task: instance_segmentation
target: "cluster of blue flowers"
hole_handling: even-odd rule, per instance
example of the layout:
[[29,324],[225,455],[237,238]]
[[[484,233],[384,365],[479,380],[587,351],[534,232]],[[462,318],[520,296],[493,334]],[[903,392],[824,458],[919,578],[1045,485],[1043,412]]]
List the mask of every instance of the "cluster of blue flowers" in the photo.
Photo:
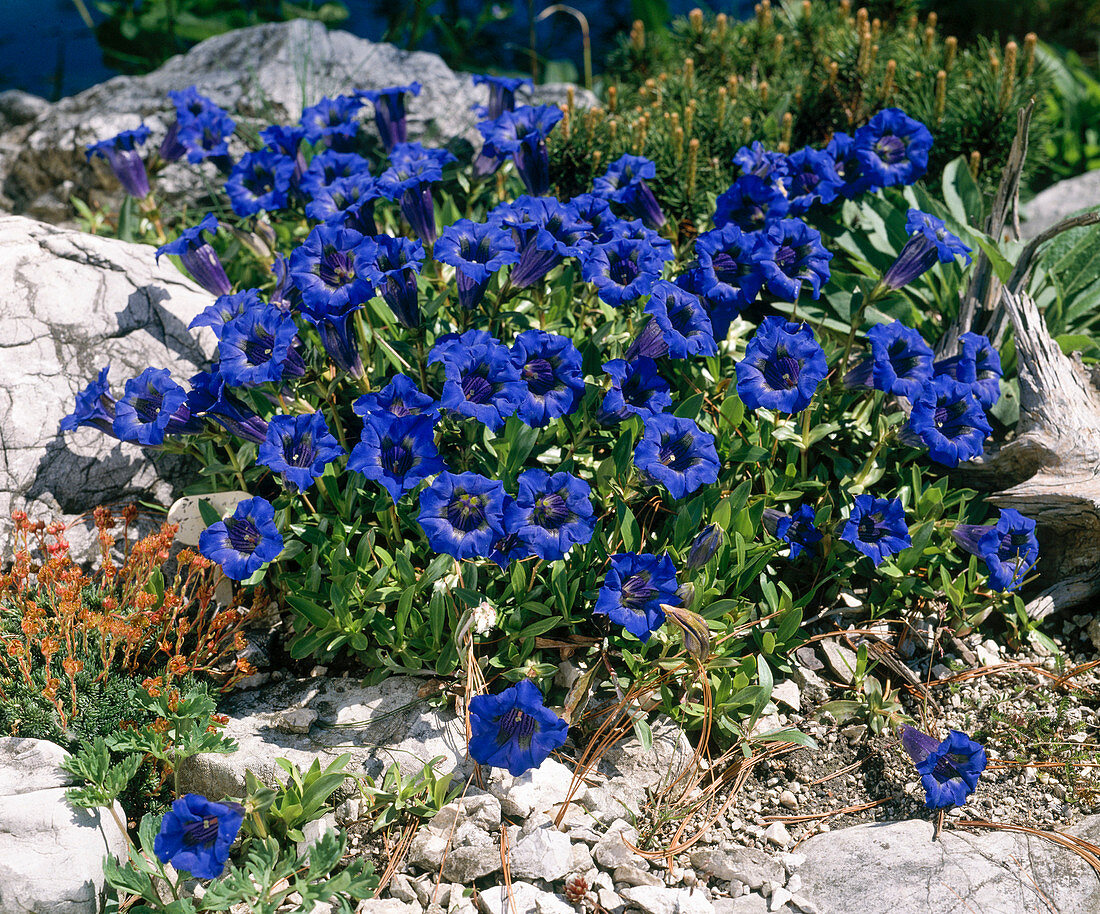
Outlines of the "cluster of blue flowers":
[[[592,540],[598,523],[588,482],[569,472],[526,468],[507,492],[502,481],[449,467],[436,442],[445,431],[470,420],[497,434],[512,420],[538,430],[580,410],[587,394],[581,353],[567,336],[529,328],[507,342],[480,328],[440,334],[418,365],[420,381],[397,373],[373,390],[359,350],[364,305],[377,296],[418,346],[427,339],[420,277],[452,274],[460,324],[468,328],[483,305],[493,311],[564,263],[587,284],[590,297],[631,316],[635,330],[617,358],[607,359],[596,421],[609,429],[637,416],[643,429],[632,454],[640,479],[678,500],[718,481],[721,462],[712,433],[670,411],[673,361],[716,356],[734,318],[751,306],[818,298],[830,278],[830,254],[803,215],[862,193],[914,182],[924,174],[932,140],[927,128],[895,108],[882,111],[851,137],[838,133],[826,147],[782,155],[752,144],[733,157],[741,175],[717,202],[712,228],[696,238],[693,260],[669,277],[676,253],[659,231],[667,221],[651,185],[656,166],[641,156],[623,155],[585,193],[564,202],[551,195],[547,138],[563,115],[557,107],[515,106],[523,80],[477,77],[490,91],[474,173],[484,177],[511,160],[528,193],[494,207],[482,222],[460,219],[437,229],[436,188],[455,169],[454,155],[407,140],[405,101],[421,91],[417,84],[324,99],[303,111],[298,124],[264,129],[261,148],[232,161],[226,144],[234,125],[224,111],[192,89],[172,95],[179,116],[157,153],[160,161],[210,159],[228,175],[224,186],[234,213],[253,227],[244,237],[273,260],[274,289],[234,290],[211,242],[222,228],[211,214],[156,253],[173,255],[217,300],[192,322],[217,337],[217,361],[182,387],[164,370],[148,368],[113,397],[105,369],[83,392],[61,429],[88,426],[152,448],[215,425],[258,447],[258,460],[291,493],[304,493],[338,462],[384,489],[395,504],[417,495],[419,524],[431,549],[459,560],[490,559],[501,566],[530,557],[553,563]],[[845,375],[845,383],[903,398],[910,415],[904,434],[949,466],[978,455],[991,428],[984,412],[999,398],[1000,361],[988,339],[967,333],[957,355],[937,361],[919,333],[898,322],[871,328],[868,355]],[[830,372],[825,352],[809,324],[774,315],[762,319],[736,367],[736,392],[746,407],[795,415],[807,410]],[[563,743],[568,725],[543,706],[538,688],[527,680],[499,695],[474,698],[472,756],[518,773]],[[593,609],[644,642],[685,599],[672,555],[626,552],[613,556]],[[272,503],[257,495],[201,534],[200,549],[232,578],[245,581],[279,555],[284,545]],[[317,365],[308,342],[314,333],[331,365],[367,389],[352,409],[363,422],[357,442],[331,433],[325,414],[293,407],[292,383]],[[902,500],[857,495],[838,537],[877,564],[911,545]],[[1016,588],[1037,557],[1034,536],[1006,511],[995,528],[959,529],[959,542],[984,557],[995,589]],[[969,250],[938,219],[915,210],[908,215],[910,239],[873,294],[885,294]],[[138,149],[149,137],[144,127],[89,148],[109,161],[130,194],[148,197],[148,178]],[[764,525],[797,556],[814,553],[823,537],[812,505],[802,503],[789,515],[768,508]],[[311,220],[308,235],[284,258],[262,214],[288,209]],[[371,105],[387,165],[373,175],[360,113]],[[722,532],[712,525],[696,538],[684,567],[699,568],[718,551]],[[412,238],[379,231],[378,204],[403,217]],[[287,411],[264,418],[255,407],[266,399]],[[438,397],[427,382],[428,367],[436,365]]]

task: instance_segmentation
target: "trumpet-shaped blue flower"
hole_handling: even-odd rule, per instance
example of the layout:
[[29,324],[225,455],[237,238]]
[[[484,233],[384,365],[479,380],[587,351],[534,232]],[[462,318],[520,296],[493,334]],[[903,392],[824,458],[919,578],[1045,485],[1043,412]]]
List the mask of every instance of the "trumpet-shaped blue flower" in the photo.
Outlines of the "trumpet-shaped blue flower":
[[805,147],[788,156],[789,174],[784,180],[786,186],[792,215],[803,215],[815,206],[832,203],[837,197],[844,183],[836,171],[833,158],[825,151]]
[[790,202],[781,187],[754,174],[745,174],[735,180],[731,186],[717,198],[713,221],[717,229],[732,224],[747,232],[763,229],[785,217],[790,209]]
[[455,161],[455,157],[445,149],[426,148],[417,143],[402,143],[395,146],[390,153],[391,166],[379,178],[379,188],[391,199],[397,200],[402,213],[416,235],[426,244],[434,243],[437,237],[432,185],[442,179],[444,166]]
[[513,111],[515,107],[515,95],[518,90],[523,87],[533,88],[533,83],[531,79],[525,78],[505,77],[486,74],[473,74],[472,81],[475,86],[484,85],[489,87],[489,103],[487,107],[479,107],[475,109],[483,119],[495,119],[506,111]]
[[100,369],[97,380],[92,382],[76,395],[74,411],[63,418],[59,426],[59,432],[71,431],[83,426],[92,427],[110,435],[114,436],[113,422],[115,417],[116,399],[112,396],[107,378],[110,366]]
[[991,589],[1000,592],[1017,590],[1038,560],[1039,548],[1035,534],[1036,522],[1013,509],[1003,509],[995,525],[957,525],[952,532],[955,539],[963,548],[981,558],[989,571],[989,585]]
[[266,440],[268,423],[227,389],[225,380],[220,373],[220,367],[216,363],[210,370],[197,373],[189,379],[190,390],[187,395],[187,405],[192,417],[209,418],[237,437],[260,445]]
[[796,301],[804,285],[808,286],[814,299],[819,297],[821,289],[830,277],[829,263],[833,255],[822,246],[819,233],[799,219],[784,219],[766,229],[766,236],[775,248],[775,252],[770,259],[762,260],[761,265],[769,292],[780,300],[792,302]]
[[391,87],[380,90],[357,90],[356,95],[360,98],[374,103],[375,121],[384,149],[389,152],[396,146],[407,141],[407,116],[405,104],[405,95],[419,96],[421,89],[421,84],[415,81],[409,85]]
[[225,324],[249,310],[262,310],[266,305],[261,298],[258,289],[248,289],[237,293],[219,296],[213,305],[209,306],[192,319],[188,329],[195,329],[202,326],[209,327],[216,337],[220,338]]
[[751,145],[739,148],[732,158],[732,162],[738,167],[743,175],[751,174],[774,183],[779,183],[790,174],[790,166],[787,156],[779,152],[767,150],[759,141],[754,141]]
[[674,499],[680,499],[702,487],[717,481],[720,464],[712,435],[701,430],[694,420],[661,413],[652,413],[643,417],[644,433],[635,448],[634,456],[635,464],[647,480],[663,485]]
[[231,516],[206,528],[199,536],[199,550],[203,556],[220,565],[225,575],[234,580],[246,580],[267,563],[273,560],[281,553],[284,543],[276,523],[273,506],[261,496],[240,501]]
[[264,443],[259,446],[257,463],[283,476],[286,482],[302,493],[310,488],[328,464],[346,453],[330,432],[322,412],[289,416],[276,414],[269,422]]
[[644,157],[626,154],[622,156],[610,165],[604,175],[596,178],[593,187],[594,195],[611,200],[623,206],[635,217],[640,219],[650,229],[658,229],[665,223],[666,218],[648,183],[656,178],[656,167],[652,161]]
[[970,386],[972,392],[983,408],[990,409],[1000,397],[1000,378],[1004,375],[999,354],[985,335],[967,332],[959,337],[959,354],[934,363],[933,370],[936,375],[945,375]]
[[414,329],[420,326],[421,318],[418,300],[417,276],[423,266],[424,254],[422,242],[401,237],[395,238],[385,234],[373,237],[376,247],[376,251],[369,275],[400,324],[407,329]]
[[376,179],[366,172],[359,174],[336,178],[332,182],[313,191],[312,198],[306,205],[306,216],[336,226],[354,230],[366,236],[378,235],[374,214],[374,203],[384,196]]
[[544,706],[542,694],[534,683],[526,678],[497,695],[476,695],[469,702],[471,734],[468,753],[477,763],[506,769],[515,777],[537,767],[556,749],[565,744],[569,724]]
[[166,369],[147,368],[137,377],[127,381],[124,388],[124,395],[116,402],[112,428],[114,436],[124,441],[132,441],[147,446],[156,446],[162,443],[166,434],[184,430],[183,426],[190,418],[190,412],[186,405],[186,391],[171,379],[171,373]]
[[156,259],[165,254],[179,256],[184,267],[196,282],[210,293],[218,296],[227,295],[233,290],[219,258],[212,246],[203,237],[203,233],[216,234],[218,227],[218,221],[212,213],[206,215],[199,224],[183,231],[177,239],[157,249]]
[[354,116],[364,103],[359,97],[342,95],[335,98],[324,97],[315,104],[303,109],[299,123],[304,128],[306,138],[311,144],[324,143],[333,149],[344,151],[353,148],[360,126]]
[[582,261],[582,275],[584,280],[591,283],[597,288],[600,299],[615,306],[627,304],[649,293],[660,276],[666,259],[663,255],[643,240],[618,237],[606,243],[593,246]]
[[304,364],[295,347],[297,330],[292,316],[270,305],[262,309],[252,309],[226,323],[223,328],[218,350],[221,374],[229,386],[253,386],[267,382],[278,382],[285,376],[301,376],[304,372]]
[[644,553],[625,553],[611,556],[609,570],[597,597],[592,613],[606,615],[644,643],[664,622],[666,615],[660,604],[679,605],[675,567],[667,553],[660,556]]
[[366,415],[360,441],[353,447],[347,467],[384,486],[396,504],[403,494],[415,488],[421,481],[446,469],[444,462],[439,456],[434,439],[434,418],[428,414],[398,416],[388,412],[372,412]]
[[969,249],[957,236],[947,230],[942,220],[915,209],[909,209],[906,228],[910,233],[910,237],[896,259],[883,276],[882,282],[885,287],[896,290],[905,286],[932,268],[936,262],[952,263],[956,255],[961,254],[970,262]]
[[324,313],[341,312],[349,308],[357,308],[374,296],[372,279],[378,247],[375,242],[350,229],[327,225],[315,226],[303,243],[290,254],[289,275],[301,293],[303,309],[316,316]]
[[896,108],[887,108],[877,113],[868,124],[858,129],[853,138],[854,151],[864,174],[879,187],[913,184],[924,175],[933,141],[930,131],[922,124]]
[[144,162],[138,149],[148,139],[150,132],[148,127],[142,124],[139,128],[121,132],[112,138],[89,145],[86,150],[86,157],[89,161],[94,157],[104,158],[124,189],[130,196],[140,199],[147,197],[150,192],[148,177]]
[[420,510],[419,521],[427,536],[430,547],[436,552],[450,555],[459,560],[489,556],[497,540],[505,535],[503,511],[505,496],[502,484],[471,472],[456,474],[444,470],[419,495]]
[[869,495],[860,495],[855,497],[848,519],[839,537],[871,559],[876,566],[886,558],[912,545],[901,499],[875,498]]
[[388,384],[376,393],[368,393],[361,396],[353,403],[353,412],[360,417],[366,417],[372,414],[381,413],[397,416],[424,415],[429,416],[434,423],[439,417],[438,405],[432,397],[421,392],[415,381],[404,374],[396,374],[390,380]]
[[174,105],[177,117],[174,142],[162,146],[162,155],[166,161],[173,161],[186,154],[189,162],[196,164],[206,159],[226,159],[229,155],[227,140],[235,130],[235,123],[225,110],[192,86],[180,91],[169,91],[167,95]]
[[763,320],[747,346],[745,359],[736,364],[738,395],[750,410],[762,407],[794,414],[800,412],[809,404],[817,388],[829,371],[823,350],[817,342],[812,329],[807,324],[791,322],[780,316],[772,315]]
[[154,853],[161,862],[200,879],[214,879],[222,875],[230,850],[244,819],[244,808],[236,803],[224,804],[213,802],[198,794],[186,794],[174,801],[170,809],[163,817],[159,831],[154,840]]
[[914,402],[907,425],[907,432],[918,437],[928,449],[930,457],[937,462],[953,468],[963,461],[982,455],[984,440],[992,430],[980,405],[973,396],[969,386],[946,376],[940,376],[926,382]]
[[573,545],[583,545],[590,541],[594,533],[595,519],[590,497],[591,492],[589,484],[565,472],[550,474],[540,468],[523,471],[518,478],[518,494],[514,500],[510,499],[505,509],[505,528],[527,547],[531,554],[547,561],[555,561],[564,557]]
[[698,296],[670,282],[660,280],[656,284],[644,309],[650,318],[626,353],[625,358],[630,362],[640,355],[655,359],[666,356],[670,358],[679,359],[714,355],[717,351],[710,318],[703,304]]
[[775,259],[779,248],[768,234],[746,232],[733,224],[728,224],[702,234],[696,240],[695,252],[698,259],[698,290],[710,301],[728,308],[733,316],[756,299],[767,278],[762,264]]
[[279,210],[286,206],[290,189],[296,166],[295,160],[285,155],[269,150],[246,153],[233,168],[224,186],[235,214],[242,217],[253,215],[259,212]]
[[926,794],[926,807],[935,810],[962,805],[975,789],[980,776],[987,766],[987,757],[984,748],[961,731],[950,730],[947,739],[940,741],[908,725],[901,727],[901,742],[921,777],[921,782]]
[[512,361],[526,387],[526,394],[518,407],[518,415],[525,424],[534,427],[545,427],[552,419],[572,413],[576,409],[585,390],[581,354],[569,339],[563,336],[530,329],[519,334],[514,341],[511,353]]
[[856,154],[854,139],[851,135],[837,131],[826,146],[826,152],[832,157],[836,173],[843,183],[839,192],[845,199],[851,199],[871,190],[877,190],[882,186],[874,179],[866,174]]
[[300,179],[299,186],[301,193],[308,198],[313,198],[322,190],[333,185],[336,181],[370,174],[368,160],[355,153],[346,153],[328,149],[313,156]]
[[776,537],[789,544],[789,557],[792,561],[804,552],[811,554],[816,551],[816,544],[822,540],[824,534],[815,526],[815,513],[810,506],[804,504],[791,514],[786,514],[767,507],[764,512],[763,523]]
[[574,207],[549,197],[521,196],[511,203],[499,206],[490,213],[490,222],[511,230],[519,253],[519,258],[509,277],[509,284],[515,288],[526,288],[544,276],[566,257],[582,257],[590,248],[590,233]]
[[462,219],[444,228],[433,250],[434,259],[455,267],[459,304],[466,309],[474,309],[483,298],[491,277],[505,265],[517,263],[520,259],[513,233],[497,223],[479,223],[466,219]]
[[867,386],[914,401],[920,394],[925,384],[933,375],[933,352],[918,331],[896,320],[889,324],[877,324],[868,331],[868,339],[871,345],[871,354],[845,376],[844,383],[852,387]]
[[429,364],[440,361],[444,367],[445,381],[440,401],[440,407],[478,420],[493,430],[499,429],[508,417],[515,414],[528,392],[507,348],[483,331],[468,331],[460,336],[450,335],[439,340],[429,354]]
[[549,156],[545,139],[564,114],[557,106],[523,106],[510,111],[503,112],[495,119],[478,123],[478,129],[496,153],[511,156],[518,172],[529,193],[536,196],[546,194],[549,190]]
[[615,425],[633,415],[638,415],[644,418],[652,413],[659,413],[672,404],[668,382],[659,375],[656,363],[650,358],[640,357],[630,362],[621,359],[611,360],[601,367],[612,378],[612,386],[605,395],[596,419],[605,426]]

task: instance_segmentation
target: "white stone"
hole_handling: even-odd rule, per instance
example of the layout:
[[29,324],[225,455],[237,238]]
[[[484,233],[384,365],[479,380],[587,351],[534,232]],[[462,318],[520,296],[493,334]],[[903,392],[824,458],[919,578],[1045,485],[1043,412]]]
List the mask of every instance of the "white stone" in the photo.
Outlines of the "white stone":
[[563,878],[570,872],[573,864],[572,845],[569,836],[549,826],[543,826],[525,835],[511,848],[510,861],[512,875],[519,879],[541,879],[547,882],[553,882]]
[[[527,819],[535,811],[548,812],[552,810],[556,813],[558,806],[565,801],[574,779],[573,771],[549,757],[540,766],[529,770],[519,777],[514,777],[506,771],[500,771],[501,777],[494,777],[488,786],[491,793],[498,797],[503,815]],[[582,782],[573,796],[573,801],[579,803],[586,797],[587,789]]]
[[575,909],[560,896],[542,890],[527,882],[521,881],[512,881],[510,894],[505,885],[491,887],[478,892],[478,904],[483,914],[576,914]]
[[801,694],[797,683],[790,679],[786,679],[774,686],[771,695],[772,699],[785,705],[795,711],[801,711]]
[[770,895],[768,908],[769,912],[776,912],[781,910],[785,907],[787,902],[791,899],[792,895],[786,888],[780,887],[774,890]]
[[710,900],[701,892],[660,886],[637,886],[624,889],[620,893],[625,900],[637,907],[647,914],[713,914],[714,907]]
[[178,543],[185,546],[198,547],[199,536],[208,526],[201,513],[200,502],[206,501],[222,519],[231,514],[239,502],[251,497],[250,493],[238,490],[233,491],[185,496],[175,501],[168,512],[167,521],[179,527],[176,537]]
[[773,822],[765,829],[765,837],[768,843],[781,848],[785,848],[790,845],[792,839],[784,823],[780,822]]

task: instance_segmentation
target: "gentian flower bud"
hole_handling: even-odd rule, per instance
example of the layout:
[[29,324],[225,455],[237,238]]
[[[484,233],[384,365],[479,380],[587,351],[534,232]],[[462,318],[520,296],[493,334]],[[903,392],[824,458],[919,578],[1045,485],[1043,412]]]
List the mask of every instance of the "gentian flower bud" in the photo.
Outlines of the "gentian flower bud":
[[165,254],[179,256],[184,267],[192,277],[200,286],[216,296],[227,295],[233,290],[217,253],[203,237],[203,232],[216,234],[219,223],[212,213],[206,215],[198,225],[184,230],[177,239],[157,249],[156,259]]
[[712,523],[703,528],[696,536],[690,545],[688,555],[684,565],[685,570],[692,571],[700,569],[716,554],[724,539],[724,534],[721,527]]
[[378,90],[356,90],[356,97],[372,102],[375,110],[375,122],[385,151],[389,153],[399,144],[405,143],[407,139],[407,118],[405,106],[405,94],[417,96],[421,93],[421,86],[417,81],[405,86],[396,86]]
[[129,195],[138,199],[145,199],[150,193],[148,175],[143,160],[137,148],[145,143],[150,133],[149,128],[143,125],[134,130],[124,131],[112,138],[89,145],[86,150],[86,157],[89,161],[95,156],[104,158],[123,187]]

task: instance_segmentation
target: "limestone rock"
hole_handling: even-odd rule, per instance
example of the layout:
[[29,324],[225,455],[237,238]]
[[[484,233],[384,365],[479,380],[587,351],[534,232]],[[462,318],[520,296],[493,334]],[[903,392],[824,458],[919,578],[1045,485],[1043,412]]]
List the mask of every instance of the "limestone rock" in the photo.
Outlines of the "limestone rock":
[[564,878],[571,870],[573,861],[572,846],[569,836],[548,825],[534,829],[522,837],[511,850],[510,865],[513,877],[521,879],[541,879],[547,882],[552,882]]
[[652,748],[647,751],[632,733],[609,748],[603,755],[597,770],[608,779],[599,793],[603,799],[595,814],[603,821],[608,822],[623,814],[623,804],[634,809],[641,808],[647,801],[646,790],[658,790],[661,786],[670,784],[692,761],[695,752],[682,729],[667,717],[658,716],[649,721],[652,733]]
[[1030,201],[1022,206],[1021,233],[1024,239],[1033,238],[1063,219],[1100,204],[1100,172],[1093,171],[1060,181],[1042,191]]
[[[529,770],[519,777],[515,777],[503,769],[495,773],[489,785],[489,791],[499,798],[502,812],[506,815],[526,818],[536,811],[542,812],[557,811],[558,805],[566,800],[573,778],[573,772],[564,765],[549,757],[540,766]],[[579,803],[585,800],[587,789],[582,783],[572,797],[573,801]]]
[[714,906],[702,892],[658,886],[637,886],[623,889],[620,893],[625,900],[648,914],[713,914]]
[[775,859],[760,849],[738,846],[732,846],[722,849],[704,849],[690,852],[691,863],[696,869],[722,880],[742,882],[754,891],[759,890],[766,881],[775,884],[783,884],[786,875],[783,866]]
[[[405,51],[388,44],[370,42],[343,31],[328,31],[320,22],[297,19],[286,22],[257,25],[209,38],[145,76],[119,76],[51,105],[32,122],[0,134],[0,185],[12,211],[55,222],[71,220],[70,195],[106,203],[118,199],[118,183],[103,162],[86,163],[85,146],[144,123],[153,131],[149,144],[158,144],[176,114],[166,92],[194,85],[248,127],[297,122],[303,107],[355,89],[377,89],[420,81],[422,94],[408,100],[409,139],[437,146],[456,136],[480,145],[472,105],[486,102],[487,89],[473,86],[470,75],[451,71],[437,54]],[[212,165],[194,166],[183,161],[170,164],[157,178],[158,193],[174,204],[200,202],[207,179],[216,174]],[[563,86],[539,87],[537,100],[564,98]],[[372,111],[368,104],[364,116],[367,131],[374,131]],[[577,90],[583,104],[587,99],[583,90]],[[240,154],[245,149],[231,147],[231,153]]]
[[[808,858],[799,871],[802,882],[800,893],[826,914],[845,914],[854,910],[864,914],[960,914],[977,911],[1001,914],[1041,914],[1100,910],[1100,881],[1087,863],[1071,852],[1042,838],[1002,831],[971,831],[944,829],[936,843],[931,840],[933,825],[920,819],[900,822],[861,825],[812,837],[800,849]],[[1089,841],[1100,841],[1100,816],[1091,816],[1069,831]]]
[[[33,911],[55,914],[98,914],[104,894],[103,858],[109,854],[125,858],[126,841],[106,809],[86,810],[71,806],[63,795],[73,779],[57,766],[67,754],[59,747],[45,741],[21,738],[0,737],[0,914],[26,914]],[[116,804],[115,813],[125,822],[123,810]]]
[[21,507],[36,519],[62,519],[69,523],[74,559],[85,560],[99,553],[90,519],[78,516],[102,503],[150,499],[170,504],[175,481],[184,475],[186,465],[179,458],[152,456],[137,445],[120,442],[89,427],[61,435],[58,422],[73,409],[75,394],[96,378],[99,369],[110,363],[112,388],[121,396],[123,382],[151,366],[169,369],[180,383],[204,366],[217,343],[211,335],[193,336],[186,325],[214,300],[167,262],[157,266],[153,248],[57,228],[20,217],[0,217],[0,284],[5,296],[0,322],[0,438],[0,540],[10,531],[10,512]]
[[[453,771],[466,754],[464,722],[450,711],[435,710],[418,694],[422,681],[411,677],[392,677],[375,686],[365,686],[353,680],[337,678],[285,680],[252,692],[233,694],[218,709],[230,718],[224,734],[238,741],[241,749],[230,755],[199,755],[181,766],[181,790],[218,798],[243,796],[246,768],[267,784],[283,776],[274,759],[284,756],[304,770],[318,757],[325,765],[346,751],[352,754],[347,771],[376,777],[395,762],[406,777],[420,771],[428,760],[442,755],[437,773]],[[287,708],[308,708],[319,715],[308,734],[288,733],[275,726]]]
[[483,914],[576,914],[576,909],[570,905],[560,896],[542,890],[529,883],[521,881],[512,881],[510,897],[507,887],[502,885],[488,888],[478,893],[478,904]]

